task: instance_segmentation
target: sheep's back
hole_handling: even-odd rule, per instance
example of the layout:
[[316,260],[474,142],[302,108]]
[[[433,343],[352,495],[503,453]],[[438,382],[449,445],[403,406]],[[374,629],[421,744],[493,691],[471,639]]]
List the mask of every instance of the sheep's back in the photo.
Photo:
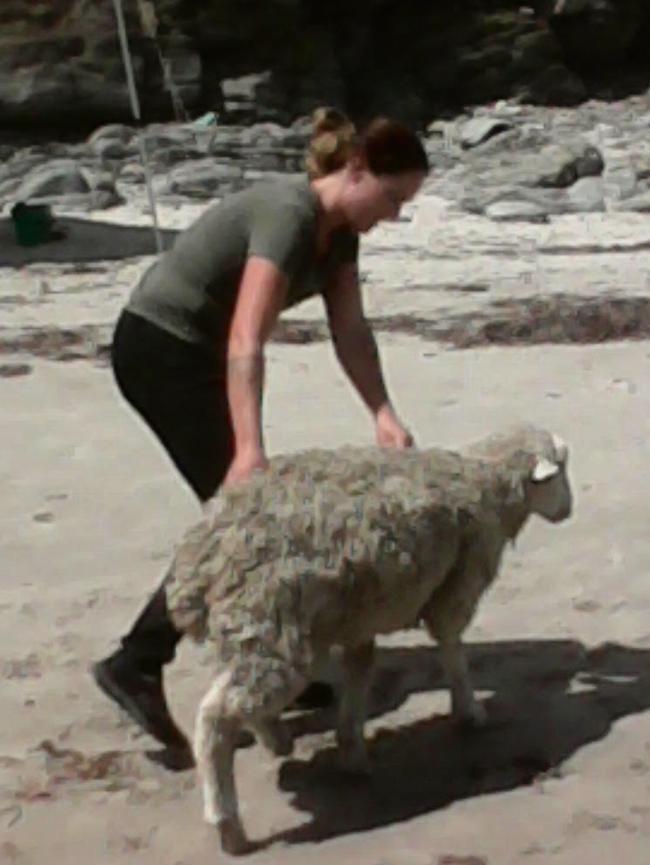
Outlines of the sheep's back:
[[443,579],[445,562],[453,552],[459,521],[477,504],[477,491],[467,486],[460,457],[441,450],[436,478],[424,470],[424,452],[398,455],[376,449],[346,449],[337,452],[315,451],[275,460],[270,472],[222,496],[221,507],[210,526],[204,521],[189,531],[178,548],[168,583],[168,605],[176,626],[199,639],[208,636],[220,643],[235,631],[266,630],[271,640],[301,629],[324,634],[353,629],[364,611],[375,611],[375,632],[401,626],[394,622],[407,617],[431,588],[431,579]]

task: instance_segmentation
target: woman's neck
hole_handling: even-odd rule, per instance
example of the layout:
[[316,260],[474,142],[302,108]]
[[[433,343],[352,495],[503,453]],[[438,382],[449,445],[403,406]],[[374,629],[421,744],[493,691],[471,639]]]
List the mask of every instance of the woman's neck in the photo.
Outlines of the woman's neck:
[[336,172],[311,181],[311,187],[319,200],[319,235],[327,237],[335,230],[346,223],[345,215],[341,207],[342,193],[347,181],[347,173],[345,168]]

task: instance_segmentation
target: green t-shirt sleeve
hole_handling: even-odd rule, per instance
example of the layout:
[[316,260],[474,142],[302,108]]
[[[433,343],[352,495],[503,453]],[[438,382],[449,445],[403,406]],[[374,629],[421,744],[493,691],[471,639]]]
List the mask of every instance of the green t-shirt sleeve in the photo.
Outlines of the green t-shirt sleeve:
[[294,205],[282,207],[274,206],[274,202],[263,202],[256,207],[252,223],[248,248],[248,256],[258,256],[271,261],[290,279],[296,274],[302,261],[313,245],[313,236],[314,230],[313,219],[299,207]]

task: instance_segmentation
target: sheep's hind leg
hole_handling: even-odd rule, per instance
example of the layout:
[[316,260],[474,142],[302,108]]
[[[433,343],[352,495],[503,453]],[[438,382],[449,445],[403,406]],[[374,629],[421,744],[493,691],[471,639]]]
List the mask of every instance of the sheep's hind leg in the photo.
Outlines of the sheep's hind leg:
[[293,743],[289,728],[280,718],[282,712],[303,690],[307,682],[305,676],[283,658],[277,655],[265,655],[255,659],[254,670],[247,688],[241,699],[243,723],[253,732],[264,746],[275,756],[288,756],[293,751]]
[[226,671],[216,679],[200,703],[196,719],[194,747],[197,770],[203,790],[204,814],[205,821],[218,827],[222,849],[227,853],[240,854],[250,849],[240,819],[234,773],[234,757],[237,735],[240,729],[237,719],[230,715],[228,706],[231,687],[231,671]]
[[347,647],[343,654],[343,687],[340,704],[337,731],[340,765],[345,771],[360,775],[369,775],[371,770],[363,731],[366,714],[367,697],[370,686],[375,644],[371,642],[359,646]]
[[251,652],[237,664],[219,676],[201,702],[196,720],[195,753],[197,768],[203,787],[205,820],[218,827],[223,850],[232,854],[248,853],[253,847],[246,838],[241,822],[234,778],[234,754],[238,735],[243,728],[249,728],[276,754],[290,754],[292,742],[288,730],[284,728],[278,718],[281,712],[305,686],[306,678],[281,657]]

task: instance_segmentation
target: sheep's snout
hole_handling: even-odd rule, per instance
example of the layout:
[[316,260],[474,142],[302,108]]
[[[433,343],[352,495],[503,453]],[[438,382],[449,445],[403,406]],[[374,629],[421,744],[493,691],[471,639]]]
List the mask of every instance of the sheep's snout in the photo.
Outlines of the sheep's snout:
[[573,498],[571,489],[564,465],[552,463],[547,460],[541,460],[536,465],[532,473],[530,486],[531,510],[550,522],[557,523],[566,520],[571,516],[573,508]]

